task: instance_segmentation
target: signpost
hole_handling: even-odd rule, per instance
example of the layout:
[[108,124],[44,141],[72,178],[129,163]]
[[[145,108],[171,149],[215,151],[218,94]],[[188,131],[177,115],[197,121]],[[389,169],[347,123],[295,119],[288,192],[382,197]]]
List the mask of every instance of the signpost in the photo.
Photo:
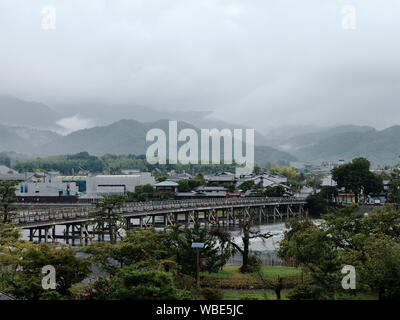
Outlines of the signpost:
[[197,264],[196,262],[197,275],[196,280],[198,289],[200,286],[200,267],[199,250],[200,248],[204,248],[204,243],[199,243],[193,242],[191,247],[196,249],[196,258]]

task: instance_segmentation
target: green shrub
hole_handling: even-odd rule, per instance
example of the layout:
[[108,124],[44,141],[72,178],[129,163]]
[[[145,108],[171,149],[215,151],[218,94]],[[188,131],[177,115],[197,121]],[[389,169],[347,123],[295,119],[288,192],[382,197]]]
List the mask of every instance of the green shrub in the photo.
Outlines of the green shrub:
[[293,289],[288,292],[287,297],[291,300],[311,300],[316,299],[316,292],[313,286],[312,286],[308,284],[300,284],[296,286]]
[[204,288],[201,293],[204,299],[209,300],[222,300],[224,296],[224,294],[222,290],[215,288]]

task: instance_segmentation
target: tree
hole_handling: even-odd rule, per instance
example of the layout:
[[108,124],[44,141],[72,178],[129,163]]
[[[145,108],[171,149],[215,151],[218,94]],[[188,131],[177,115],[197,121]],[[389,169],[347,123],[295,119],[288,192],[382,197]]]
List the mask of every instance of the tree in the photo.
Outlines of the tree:
[[390,179],[391,183],[389,187],[387,201],[396,205],[396,206],[400,206],[400,169],[396,168],[395,168],[391,174],[391,178]]
[[227,262],[230,256],[231,252],[227,246],[222,246],[217,243],[218,238],[214,235],[210,233],[197,222],[192,229],[187,227],[182,229],[180,225],[169,227],[172,229],[168,233],[170,237],[168,246],[170,254],[179,266],[179,272],[185,274],[196,276],[196,266],[197,264],[195,251],[191,246],[193,242],[199,242],[204,243],[204,248],[201,248],[199,252],[201,259],[205,259],[205,264],[201,264],[199,268],[203,271],[212,272],[218,272]]
[[190,188],[189,181],[186,179],[182,179],[184,180],[179,180],[178,183],[179,186],[178,187],[179,192],[190,192],[191,190],[191,186]]
[[268,187],[266,188],[265,193],[264,193],[266,197],[283,197],[286,191],[284,187],[280,185],[276,185],[278,186]]
[[19,183],[16,181],[10,181],[2,180],[4,181],[0,181],[0,218],[2,223],[6,223],[10,222],[13,215],[15,215],[15,211],[14,213],[15,208],[13,205],[17,200],[16,196],[15,195],[16,188],[14,187]]
[[234,250],[239,252],[242,256],[242,265],[239,270],[243,273],[256,272],[260,267],[260,263],[256,256],[250,256],[250,244],[251,240],[256,239],[262,239],[263,241],[274,236],[273,234],[269,233],[263,233],[253,228],[255,223],[256,218],[258,217],[258,213],[250,208],[246,208],[243,221],[241,227],[242,242],[242,246],[238,245],[234,240],[229,232],[224,231],[218,227],[218,228],[211,232],[218,237],[220,241],[222,246],[228,245]]
[[143,201],[141,202],[147,201],[155,197],[155,192],[154,188],[151,184],[148,184],[144,185],[139,185],[135,187],[135,191],[133,192],[128,191],[126,201],[132,202],[139,201]]
[[380,300],[400,300],[400,243],[393,244],[393,242],[383,238],[372,237],[368,237],[363,246],[363,250],[365,254],[365,259],[362,264],[357,264],[357,270],[360,276],[361,281],[374,291],[377,292]]
[[240,184],[239,188],[244,192],[249,191],[247,190],[251,190],[253,189],[255,185],[254,180],[248,180],[246,181],[241,184]]
[[379,294],[379,299],[399,299],[400,295],[400,274],[400,214],[397,207],[392,204],[388,204],[383,207],[374,210],[366,217],[360,212],[355,212],[355,206],[342,208],[323,216],[325,223],[321,227],[333,243],[343,264],[349,264],[354,266],[357,271],[357,287],[363,289],[367,288]]
[[311,216],[319,218],[323,214],[327,213],[328,209],[335,205],[334,200],[337,196],[338,193],[335,187],[328,186],[324,186],[319,193],[309,195],[306,200],[308,209]]
[[351,163],[344,164],[333,169],[332,170],[332,179],[336,181],[339,188],[344,187],[347,192],[353,192],[355,195],[355,201],[358,202],[359,196],[362,193],[367,194],[372,193],[376,193],[380,192],[383,188],[383,184],[381,178],[370,171],[370,162],[365,158],[354,158]]
[[190,300],[192,297],[189,291],[178,289],[174,286],[173,281],[172,274],[158,271],[140,271],[133,265],[123,267],[115,276],[110,279],[100,279],[86,289],[77,296],[81,299],[106,299],[129,300]]
[[314,270],[311,275],[315,287],[319,293],[320,299],[332,299],[342,286],[340,286],[342,277],[340,272],[342,264],[339,258],[338,252],[332,241],[328,240],[323,242],[322,242],[320,255],[319,256],[319,260]]
[[299,266],[300,265],[313,272],[320,261],[324,241],[326,241],[326,234],[308,218],[297,218],[295,219],[291,219],[286,222],[286,227],[288,230],[284,232],[284,236],[280,243],[278,254],[278,256],[284,260],[293,261]]
[[110,196],[104,196],[103,199],[96,202],[96,207],[100,210],[89,214],[89,218],[93,218],[92,222],[99,233],[103,233],[106,226],[107,226],[109,232],[110,240],[112,244],[116,243],[117,236],[118,224],[123,220],[120,212],[119,211],[122,207],[125,201],[125,197],[121,195],[114,195]]
[[104,242],[97,242],[89,245],[83,249],[84,252],[90,254],[90,258],[94,264],[98,265],[109,274],[114,275],[122,267],[134,264],[139,268],[143,270],[151,270],[168,271],[174,268],[176,269],[176,264],[172,257],[172,253],[169,252],[170,248],[170,240],[171,236],[169,232],[163,231],[158,231],[153,227],[146,229],[136,229],[128,230],[126,237],[123,238],[120,243],[112,245]]
[[91,272],[89,260],[76,257],[75,252],[72,248],[64,246],[58,247],[52,244],[34,244],[24,241],[20,241],[6,254],[8,259],[2,261],[2,285],[6,291],[15,296],[21,298],[38,300],[46,291],[42,286],[42,280],[43,276],[42,269],[45,265],[50,265],[54,267],[56,272],[56,292],[63,296],[69,296],[69,289],[72,285],[81,281]]

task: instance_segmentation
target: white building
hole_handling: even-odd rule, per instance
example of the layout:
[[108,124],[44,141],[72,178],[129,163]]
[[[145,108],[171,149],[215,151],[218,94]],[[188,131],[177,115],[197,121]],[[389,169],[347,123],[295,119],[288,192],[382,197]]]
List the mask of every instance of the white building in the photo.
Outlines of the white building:
[[336,181],[332,179],[332,175],[327,175],[329,176],[324,177],[322,180],[321,186],[329,186],[336,187],[337,185]]
[[106,175],[88,176],[86,180],[86,192],[87,196],[94,196],[116,194],[124,194],[128,191],[134,192],[136,186],[148,184],[155,185],[155,180],[149,172],[137,172],[136,174],[122,175]]
[[26,181],[20,183],[17,187],[16,196],[21,197],[30,197],[35,196],[48,197],[67,196],[71,196],[78,195],[79,191],[77,185],[74,183],[69,183],[63,182],[61,178],[50,175],[43,177],[37,177],[34,175]]

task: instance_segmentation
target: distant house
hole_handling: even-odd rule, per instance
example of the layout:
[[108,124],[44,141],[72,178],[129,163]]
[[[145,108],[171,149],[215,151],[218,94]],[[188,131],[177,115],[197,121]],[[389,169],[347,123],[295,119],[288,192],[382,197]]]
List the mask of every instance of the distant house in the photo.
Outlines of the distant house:
[[173,181],[166,180],[155,184],[156,191],[161,192],[170,192],[174,193],[179,191],[178,190],[179,184]]
[[124,175],[130,175],[139,174],[140,172],[140,170],[138,169],[122,169],[121,172]]
[[188,180],[193,178],[193,176],[187,173],[184,173],[178,174],[173,171],[172,171],[168,173],[168,179],[169,181],[173,181]]
[[214,192],[216,193],[221,192],[225,192],[225,194],[228,190],[227,188],[220,186],[199,186],[193,189],[195,190],[193,191],[198,192]]
[[282,186],[286,189],[288,190],[290,188],[286,185],[287,181],[287,178],[282,176],[273,175],[267,174],[263,174],[261,175],[251,176],[247,176],[243,177],[236,183],[236,187],[240,189],[240,185],[247,181],[252,180],[256,185],[260,183],[261,181],[263,189],[264,188],[278,186]]
[[314,189],[310,187],[303,186],[300,191],[300,192],[295,194],[294,196],[298,198],[304,199],[306,198],[314,192]]
[[355,202],[355,194],[353,193],[339,192],[337,198],[337,202],[340,203],[347,204],[351,204]]
[[392,181],[390,180],[383,180],[384,191],[387,192],[388,192],[390,187],[392,183]]
[[324,186],[329,186],[336,187],[337,185],[336,181],[332,179],[332,175],[327,175],[329,176],[324,177],[322,180],[321,186],[323,187]]
[[233,173],[227,172],[221,172],[223,173],[218,173],[214,175],[208,175],[204,176],[204,178],[207,183],[211,183],[221,185],[226,184],[224,183],[232,184],[232,185],[236,183],[237,179]]
[[104,175],[88,176],[86,179],[86,193],[89,195],[101,195],[122,194],[126,194],[127,191],[134,192],[136,187],[136,186],[149,184],[154,186],[155,182],[154,178],[150,172],[136,172],[135,174],[113,175]]

